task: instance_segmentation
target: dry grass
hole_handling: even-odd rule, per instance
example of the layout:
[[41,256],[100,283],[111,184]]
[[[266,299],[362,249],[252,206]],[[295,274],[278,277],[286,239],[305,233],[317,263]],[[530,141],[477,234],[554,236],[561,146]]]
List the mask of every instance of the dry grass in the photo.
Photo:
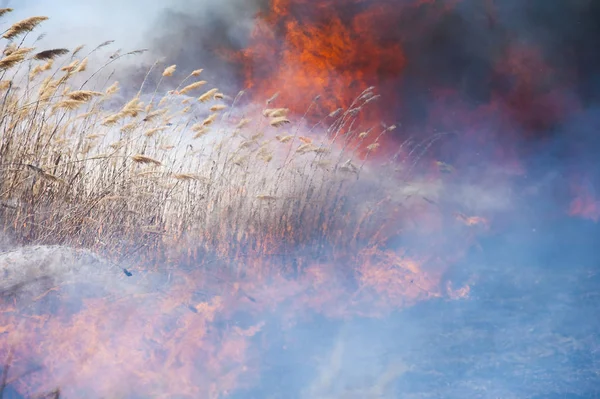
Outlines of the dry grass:
[[[217,88],[210,89],[196,99],[184,95],[206,85],[207,81],[185,82],[201,73],[201,69],[193,71],[179,86],[184,88],[159,96],[159,87],[146,99],[140,94],[116,108],[118,84],[100,80],[100,72],[115,61],[114,55],[99,70],[86,74],[88,56],[78,57],[80,48],[70,54],[64,49],[38,51],[9,42],[1,61],[3,90],[0,102],[0,229],[21,244],[60,244],[112,253],[123,251],[125,247],[142,247],[155,250],[183,240],[230,255],[251,252],[259,255],[317,243],[320,247],[376,245],[379,238],[368,221],[378,214],[366,197],[362,204],[367,215],[348,211],[348,206],[357,206],[353,187],[362,186],[361,161],[355,159],[349,146],[350,141],[364,139],[353,127],[357,113],[375,96],[371,89],[361,95],[349,110],[337,112],[329,121],[329,138],[317,143],[299,133],[303,125],[289,116],[287,108],[270,108],[255,111],[237,104],[242,93],[228,104]],[[27,34],[46,18],[36,17],[16,23],[3,35],[7,38]],[[177,67],[172,65],[163,70],[161,79],[171,79]],[[274,96],[266,102],[268,107],[275,100]],[[149,229],[162,234],[148,234]]]

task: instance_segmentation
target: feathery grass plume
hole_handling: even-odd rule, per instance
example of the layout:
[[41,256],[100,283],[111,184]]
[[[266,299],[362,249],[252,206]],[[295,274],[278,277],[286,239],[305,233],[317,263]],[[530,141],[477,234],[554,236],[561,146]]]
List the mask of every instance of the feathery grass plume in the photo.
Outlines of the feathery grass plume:
[[116,81],[114,83],[105,90],[106,95],[109,96],[113,95],[114,94],[119,91],[119,83],[120,82]]
[[94,146],[91,142],[87,142],[80,151],[79,154],[84,155],[86,155],[90,153]]
[[144,108],[144,105],[139,98],[140,97],[135,97],[131,100],[122,108],[121,113],[126,116],[129,116],[133,118],[137,117],[139,113],[143,112]]
[[207,134],[209,130],[204,126],[201,124],[195,124],[197,125],[192,126],[192,131],[196,134],[192,137],[195,139],[197,139]]
[[143,121],[145,122],[149,122],[156,118],[156,117],[165,115],[168,111],[168,109],[160,109],[150,112],[148,112],[148,107],[146,110],[147,114],[144,118]]
[[0,70],[7,70],[18,64],[24,60],[26,55],[34,49],[31,48],[21,48],[14,51],[9,55],[0,60]]
[[125,133],[129,133],[135,130],[135,129],[138,125],[138,123],[137,121],[133,121],[125,125],[120,128],[120,132]]
[[75,120],[85,119],[89,118],[89,117],[97,114],[97,110],[93,110],[91,111],[79,114],[75,117]]
[[61,71],[68,72],[74,72],[78,66],[80,62],[79,60],[73,60],[71,63],[61,68]]
[[11,8],[0,8],[0,17],[4,16],[4,15],[13,11],[13,9]]
[[242,166],[247,160],[248,159],[248,155],[244,155],[237,158],[233,161],[234,164],[238,166]]
[[342,114],[343,109],[342,108],[338,108],[338,109],[332,112],[328,115],[330,118],[334,118],[338,116],[341,112]]
[[54,64],[54,60],[48,60],[46,63],[40,66],[41,67],[41,71],[46,71],[50,70],[53,66]]
[[213,99],[216,100],[221,100],[225,98],[225,95],[223,93],[219,92],[218,91],[215,95],[214,93]]
[[94,140],[98,138],[103,137],[103,135],[99,134],[89,134],[91,135],[87,135],[85,138],[89,140]]
[[282,108],[272,109],[268,108],[268,109],[263,110],[263,116],[272,118],[281,117],[285,117],[289,113],[289,109],[287,108]]
[[373,151],[377,150],[380,146],[380,144],[381,143],[377,142],[366,147],[368,151]]
[[193,72],[189,75],[196,77],[200,75],[203,71],[203,69],[199,69],[192,71]]
[[12,81],[10,80],[4,80],[0,81],[0,91],[4,91],[9,89],[12,85]]
[[276,128],[283,126],[283,125],[291,123],[291,121],[285,117],[277,117],[279,118],[275,118],[270,121],[270,125]]
[[370,134],[367,132],[363,132],[361,133],[357,136],[361,139],[367,138],[366,137]]
[[203,80],[202,81],[198,81],[190,84],[186,86],[182,89],[179,92],[179,94],[183,95],[195,89],[199,88],[203,86],[208,82]]
[[208,129],[204,129],[197,131],[195,135],[194,134],[193,139],[197,139],[202,137],[206,135],[209,131]]
[[113,150],[117,150],[123,147],[123,142],[121,141],[117,141],[110,144],[109,143],[109,147],[113,149]]
[[80,107],[86,103],[86,101],[84,101],[73,99],[67,99],[54,104],[52,109],[55,111],[59,109],[72,110],[78,109]]
[[98,96],[103,96],[104,94],[105,93],[95,91],[87,90],[78,90],[68,93],[67,95],[70,99],[80,101],[88,101],[92,99],[93,97]]
[[54,94],[58,86],[58,81],[53,80],[51,76],[47,76],[44,80],[40,85],[38,92],[38,97],[41,102],[45,102],[49,100]]
[[29,77],[30,81],[32,80],[43,71],[43,66],[41,65],[35,65],[31,71],[30,70]]
[[122,49],[118,49],[118,50],[113,53],[113,54],[109,56],[109,59],[114,60],[118,59],[121,55],[121,53]]
[[266,105],[268,105],[270,104],[278,98],[279,94],[279,92],[276,92],[276,93],[272,95],[269,99],[266,100]]
[[306,143],[299,146],[296,151],[297,153],[302,154],[308,153],[313,151],[317,148],[311,144]]
[[32,57],[37,60],[51,60],[66,54],[69,53],[69,50],[64,48],[60,48],[56,49],[52,49],[39,52]]
[[123,114],[121,113],[116,113],[105,118],[101,123],[101,125],[106,126],[110,126],[116,124],[121,118],[122,120]]
[[73,51],[72,55],[75,56],[86,46],[84,45],[80,45],[76,47]]
[[216,88],[214,88],[210,90],[201,95],[198,99],[198,101],[203,103],[208,102],[217,92],[218,94],[218,89]]
[[351,161],[352,160],[348,160],[343,164],[341,165],[339,169],[346,172],[353,173],[357,173],[359,169],[358,168],[358,167],[354,165]]
[[294,137],[293,135],[289,135],[283,136],[278,135],[274,137],[278,140],[278,141],[282,143],[286,143],[292,140]]
[[223,104],[217,104],[210,107],[209,111],[210,110],[212,112],[217,112],[223,110],[227,108],[227,106]]
[[10,55],[18,48],[17,43],[9,43],[4,49],[2,53],[2,54],[6,56]]
[[326,168],[331,165],[331,161],[327,160],[320,160],[318,161],[314,161],[313,164],[321,168]]
[[62,93],[62,96],[67,96],[67,95],[70,91],[71,90],[70,86],[66,85],[64,85]]
[[212,124],[213,124],[216,119],[218,115],[216,114],[211,114],[202,122],[202,126],[208,126]]
[[166,68],[165,69],[162,74],[163,77],[169,77],[173,75],[173,74],[176,70],[176,65],[172,65]]
[[166,127],[157,127],[148,130],[143,134],[147,137],[152,137],[156,134],[166,129]]
[[241,129],[242,128],[251,122],[251,119],[246,118],[242,118],[238,124],[237,124],[235,128],[237,129]]
[[114,40],[108,40],[104,42],[97,46],[95,50],[97,50],[110,45],[114,43]]
[[151,164],[157,166],[161,166],[162,164],[161,162],[157,160],[147,156],[137,154],[139,155],[135,155],[131,156],[131,159],[135,162],[141,164]]
[[242,149],[247,148],[256,143],[255,142],[254,140],[244,140],[238,147],[238,149]]
[[331,153],[331,149],[330,148],[321,146],[322,147],[318,147],[314,148],[313,152],[317,153],[318,154],[327,154]]
[[273,159],[273,155],[269,153],[264,153],[266,154],[259,154],[259,158],[265,162],[268,163]]
[[48,17],[42,16],[33,16],[20,21],[14,24],[4,33],[3,38],[10,40],[13,39],[23,33],[31,32],[34,29],[42,22],[48,19]]
[[76,69],[75,72],[79,72],[77,73],[83,72],[87,69],[88,61],[88,57],[84,58]]
[[18,64],[24,60],[25,56],[23,55],[18,55],[12,54],[0,60],[0,70],[7,70]]
[[163,107],[167,102],[168,100],[169,102],[169,96],[165,96],[162,98],[161,99],[158,104],[158,107]]

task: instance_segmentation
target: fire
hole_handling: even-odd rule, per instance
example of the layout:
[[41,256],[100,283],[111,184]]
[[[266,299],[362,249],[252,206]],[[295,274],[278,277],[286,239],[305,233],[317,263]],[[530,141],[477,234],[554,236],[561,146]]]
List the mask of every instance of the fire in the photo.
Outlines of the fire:
[[[66,397],[135,397],[140,396],[221,399],[259,382],[262,356],[271,349],[265,340],[266,331],[275,318],[284,330],[319,314],[334,319],[357,317],[381,317],[392,311],[426,299],[446,296],[457,299],[468,295],[468,288],[446,289],[439,284],[443,267],[432,267],[433,259],[414,259],[391,250],[381,251],[373,248],[339,261],[339,266],[359,265],[357,269],[336,267],[334,263],[306,262],[301,278],[274,272],[281,269],[281,260],[273,260],[273,272],[265,273],[269,262],[263,258],[245,259],[245,278],[224,271],[217,275],[175,269],[170,277],[172,281],[166,290],[139,280],[128,288],[123,282],[102,286],[87,275],[73,275],[70,282],[59,284],[46,295],[29,298],[0,297],[0,356],[8,369],[11,385],[27,396],[34,396],[57,389]],[[355,278],[358,285],[353,288],[343,281]],[[0,261],[4,266],[14,258],[3,257]],[[341,279],[340,271],[348,276]]]
[[571,192],[575,195],[570,204],[568,211],[569,215],[588,219],[596,222],[600,221],[600,201],[594,191],[593,186],[587,179],[582,179],[580,178],[573,181]]
[[[309,164],[288,162],[288,154],[311,155],[317,160],[328,138],[311,132],[301,136],[272,133],[285,161],[269,175],[278,153],[259,168],[230,158],[240,169],[218,178],[230,182],[206,208],[209,223],[184,229],[182,219],[160,230],[160,249],[171,248],[171,253],[140,253],[135,269],[97,280],[69,271],[49,282],[43,274],[29,298],[19,296],[28,290],[23,281],[9,286],[6,295],[0,289],[0,363],[10,371],[9,380],[22,394],[35,395],[58,388],[68,397],[156,397],[223,398],[260,383],[264,354],[274,349],[269,330],[291,329],[297,323],[322,317],[338,320],[363,317],[379,318],[422,301],[440,298],[460,299],[469,296],[469,285],[455,286],[444,278],[450,266],[462,259],[480,232],[492,229],[493,215],[480,214],[456,199],[498,203],[469,186],[463,194],[456,193],[462,166],[435,160],[423,176],[407,181],[404,174],[357,162],[341,151],[338,166],[344,177],[337,180]],[[421,32],[398,29],[396,25],[426,10],[426,24],[433,24],[461,1],[272,0],[269,9],[259,16],[249,47],[240,54],[246,81],[256,97],[273,99],[268,107],[289,107],[295,117],[311,109],[310,122],[323,120],[339,109],[363,108],[354,100],[366,91],[374,99],[369,87],[376,86],[383,103],[362,113],[359,123],[369,128],[395,115],[407,102],[398,92],[411,61],[402,40]],[[560,88],[549,91],[544,83],[553,79],[553,72],[539,52],[523,46],[507,47],[492,68],[497,76],[514,78],[507,89],[490,93],[491,102],[477,105],[463,103],[455,91],[436,87],[426,124],[465,128],[464,136],[482,146],[487,145],[515,171],[523,172],[514,148],[496,148],[481,131],[508,114],[511,123],[499,123],[499,132],[517,125],[530,129],[545,129],[563,119],[572,108]],[[599,220],[599,204],[591,188],[576,186],[577,199],[571,203],[569,214]],[[287,110],[258,115],[260,129],[277,129],[288,123]],[[246,184],[256,173],[262,182],[275,181],[285,196],[253,191]],[[0,254],[0,274],[9,279],[23,257]],[[233,153],[267,138],[261,131],[254,137],[244,139]],[[490,24],[494,24],[492,1],[486,3]],[[46,260],[26,267],[43,270]],[[382,144],[378,142],[364,146],[370,152]],[[241,213],[242,204],[248,205],[248,213]]]
[[[320,95],[316,112],[323,116],[339,108],[348,108],[359,94],[369,87],[374,86],[385,90],[387,81],[398,79],[406,63],[405,52],[395,37],[385,34],[394,31],[393,26],[397,20],[388,13],[398,14],[400,6],[386,2],[335,1],[273,0],[269,10],[260,15],[249,46],[242,55],[247,85],[259,96],[269,96],[274,93],[280,93],[279,103],[290,107],[297,113],[302,113],[310,108],[313,98]],[[386,108],[393,109],[397,104],[387,103]],[[393,101],[396,96],[388,96],[386,101]],[[377,121],[376,117],[370,117],[370,122]]]

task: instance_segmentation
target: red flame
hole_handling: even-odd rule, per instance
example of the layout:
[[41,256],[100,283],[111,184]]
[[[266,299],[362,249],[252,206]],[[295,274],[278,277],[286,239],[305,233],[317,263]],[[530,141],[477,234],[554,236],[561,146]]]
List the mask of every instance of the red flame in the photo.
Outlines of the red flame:
[[[385,90],[384,82],[399,77],[406,63],[404,51],[395,37],[386,37],[385,32],[394,32],[396,19],[389,16],[390,4],[385,5],[381,2],[370,2],[348,1],[341,3],[337,1],[273,0],[269,11],[261,15],[252,36],[249,48],[243,52],[244,65],[247,83],[257,93],[262,96],[280,92],[280,103],[297,112],[305,112],[315,96],[319,95],[322,110],[328,113],[340,107],[347,108],[362,91],[373,85]],[[401,7],[393,7],[392,10],[396,15]],[[387,101],[395,101],[394,96],[388,96]],[[393,108],[393,103],[386,106]]]
[[[552,67],[538,47],[500,35],[506,43],[487,56],[491,62],[487,77],[481,81],[488,91],[488,101],[465,104],[466,97],[457,90],[457,82],[436,83],[435,70],[442,74],[453,65],[426,63],[427,72],[419,71],[414,59],[433,50],[429,48],[436,37],[425,40],[421,49],[414,46],[436,26],[447,22],[462,0],[369,1],[361,0],[270,0],[270,7],[259,15],[248,46],[237,56],[245,77],[245,84],[261,102],[278,92],[277,106],[288,107],[299,116],[310,109],[309,116],[317,121],[336,109],[351,107],[357,96],[368,87],[374,86],[382,97],[361,114],[360,119],[366,129],[382,122],[390,124],[406,113],[413,100],[403,92],[406,81],[416,74],[420,78],[432,78],[422,89],[428,97],[427,126],[417,126],[419,135],[442,129],[461,132],[462,137],[479,143],[479,149],[491,140],[501,141],[503,148],[494,148],[495,157],[519,170],[518,149],[508,145],[524,134],[539,134],[561,122],[579,106],[568,91],[575,78]],[[495,28],[497,16],[493,0],[489,0],[473,11],[488,20],[487,29]],[[315,96],[320,96],[318,102],[312,103]]]

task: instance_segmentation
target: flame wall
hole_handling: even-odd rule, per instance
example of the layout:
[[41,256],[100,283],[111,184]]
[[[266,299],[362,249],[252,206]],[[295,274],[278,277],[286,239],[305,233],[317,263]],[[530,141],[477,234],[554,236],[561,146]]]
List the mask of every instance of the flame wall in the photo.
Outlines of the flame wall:
[[[570,143],[562,154],[575,153],[582,138],[572,139],[571,121],[592,107],[598,97],[597,71],[600,61],[594,49],[599,34],[597,26],[598,4],[585,0],[556,4],[538,0],[528,2],[457,0],[431,1],[341,0],[305,1],[263,1],[235,13],[224,13],[209,5],[195,14],[193,9],[167,14],[160,20],[165,32],[154,44],[156,51],[174,57],[190,68],[206,62],[224,65],[227,79],[238,82],[238,88],[252,84],[257,98],[267,98],[276,91],[282,92],[281,104],[303,110],[316,94],[322,95],[325,110],[348,104],[366,85],[377,84],[383,95],[376,120],[403,123],[396,135],[427,135],[434,131],[451,132],[462,138],[450,152],[445,142],[442,156],[478,161],[471,153],[487,151],[509,163],[523,162],[517,155],[526,150],[528,156],[537,151],[537,145],[552,145],[551,140]],[[259,28],[246,22],[252,10],[261,13]],[[186,44],[185,49],[172,46],[173,42]],[[478,151],[459,151],[467,146]],[[202,16],[211,15],[209,24]]]

